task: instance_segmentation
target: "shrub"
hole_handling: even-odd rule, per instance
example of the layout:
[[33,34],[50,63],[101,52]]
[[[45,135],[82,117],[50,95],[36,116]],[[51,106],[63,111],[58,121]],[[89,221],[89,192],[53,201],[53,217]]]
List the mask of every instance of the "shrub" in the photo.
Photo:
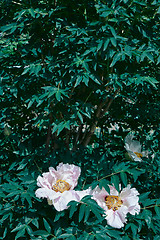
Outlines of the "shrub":
[[[159,65],[160,61],[159,46],[160,35],[159,30],[159,17],[160,12],[159,1],[135,0],[80,0],[61,1],[45,0],[16,1],[2,0],[0,4],[1,25],[0,30],[0,63],[1,85],[0,90],[1,108],[0,125],[1,145],[0,192],[1,202],[0,207],[1,211],[0,230],[1,239],[52,239],[84,240],[121,239],[125,240],[134,239],[159,239],[160,209],[160,174],[159,147],[158,143],[159,135]],[[44,199],[38,199],[35,194],[37,187],[37,177],[48,170],[50,166],[55,168],[60,162],[72,164],[81,167],[81,172],[76,189],[80,191],[98,186],[109,191],[108,185],[114,185],[118,191],[119,183],[124,188],[129,184],[139,192],[140,213],[135,216],[127,214],[127,224],[121,229],[113,228],[107,224],[103,209],[89,196],[83,197],[80,202],[73,201],[69,203],[70,207],[63,211],[59,212]],[[142,157],[142,161],[133,161],[130,152],[126,152],[125,145],[125,138],[130,132],[135,134],[135,138],[140,142],[145,153]]]

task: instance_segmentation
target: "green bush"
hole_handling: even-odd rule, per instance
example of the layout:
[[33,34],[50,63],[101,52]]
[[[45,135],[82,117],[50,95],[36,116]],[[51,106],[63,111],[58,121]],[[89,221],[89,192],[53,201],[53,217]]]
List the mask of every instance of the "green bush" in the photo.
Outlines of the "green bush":
[[[160,116],[159,95],[159,73],[160,53],[159,48],[160,34],[159,30],[160,22],[160,0],[149,1],[145,0],[80,0],[61,1],[51,0],[0,0],[0,74],[1,78],[0,93],[0,102],[1,106],[0,123],[1,146],[0,151],[0,199],[0,239],[64,239],[73,240],[146,239],[158,240],[160,235],[160,181],[159,120]],[[38,199],[35,194],[37,187],[37,177],[48,170],[50,166],[56,167],[60,162],[74,164],[82,169],[76,190],[99,187],[108,189],[108,185],[114,184],[117,189],[120,183],[123,189],[128,184],[137,189],[140,194],[139,202],[141,207],[140,213],[134,216],[127,214],[127,224],[121,229],[111,228],[104,218],[102,209],[89,197],[85,197],[79,202],[70,202],[70,207],[66,210],[59,212],[44,199]],[[125,138],[129,132],[133,132],[137,140],[141,142],[145,154],[141,162],[131,161],[131,156],[126,153],[125,144]]]

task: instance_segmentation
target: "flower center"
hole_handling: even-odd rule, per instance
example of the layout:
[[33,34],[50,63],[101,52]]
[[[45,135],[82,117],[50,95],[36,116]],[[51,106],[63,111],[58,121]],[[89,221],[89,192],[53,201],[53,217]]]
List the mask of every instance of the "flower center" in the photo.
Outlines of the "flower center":
[[118,210],[119,206],[120,208],[123,202],[120,197],[112,195],[109,196],[106,196],[105,199],[106,207],[107,205],[108,209],[112,209],[114,211]]
[[62,180],[58,179],[60,180],[57,180],[55,186],[54,184],[52,188],[55,192],[59,192],[63,193],[64,191],[68,191],[70,188],[69,182],[68,184],[66,181]]
[[141,158],[143,155],[141,153],[135,152],[134,153],[138,156],[136,157]]

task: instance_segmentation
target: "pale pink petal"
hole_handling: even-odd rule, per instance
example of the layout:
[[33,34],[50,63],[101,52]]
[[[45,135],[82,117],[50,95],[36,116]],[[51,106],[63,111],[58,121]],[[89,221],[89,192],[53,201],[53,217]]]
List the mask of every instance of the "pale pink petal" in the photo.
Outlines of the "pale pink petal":
[[119,211],[114,211],[111,209],[112,210],[108,210],[107,212],[106,221],[107,219],[107,224],[115,228],[119,228],[124,227],[124,223],[122,221],[121,217],[118,212]]
[[115,187],[110,185],[109,184],[110,191],[110,195],[118,196],[119,194]]
[[84,197],[88,195],[91,195],[91,189],[90,188],[85,190],[80,191],[76,191],[76,192],[78,195],[80,200]]
[[120,218],[123,223],[126,223],[127,221],[126,217],[128,212],[128,208],[126,206],[122,205],[117,211],[118,214]]
[[47,173],[43,173],[42,176],[44,177],[38,176],[37,181],[37,185],[40,187],[46,187],[50,189],[51,189],[54,182],[54,180],[49,172]]
[[124,147],[126,148],[127,151],[131,150],[130,149],[128,142],[127,144],[126,142]]
[[104,187],[103,186],[101,190],[98,186],[93,190],[92,191],[93,196],[96,196],[94,197],[102,200],[104,200],[107,195],[109,195],[107,191],[106,191]]
[[125,137],[125,143],[129,145],[130,145],[134,137],[134,134],[130,133]]
[[69,202],[75,200],[73,201],[78,201],[78,202],[80,201],[80,197],[79,196],[76,192],[77,191],[71,190],[69,191],[64,191],[64,192],[60,194],[62,195],[58,198],[52,201],[54,206],[57,211],[62,211],[68,208],[69,206],[66,205],[69,203]]
[[139,198],[136,196],[131,196],[127,197],[125,199],[121,198],[123,202],[124,205],[128,207],[133,206],[135,206],[138,202]]
[[88,190],[78,191],[71,190],[67,191],[62,192],[64,193],[57,192],[56,194],[52,195],[51,201],[52,199],[52,204],[53,204],[57,211],[61,211],[68,208],[67,204],[71,201],[74,200],[78,202],[79,202],[84,196],[89,195],[90,191],[90,190],[86,189]]
[[131,151],[141,153],[141,145],[139,141],[132,141],[130,145],[130,149]]
[[41,198],[47,198],[51,199],[54,192],[53,190],[46,188],[38,188],[35,193],[36,197]]
[[128,183],[127,187],[122,190],[120,194],[120,197],[124,199],[127,197],[131,196],[135,197],[133,196],[138,196],[139,194],[139,192],[135,189],[137,188],[131,188],[131,185],[129,184]]
[[132,215],[139,214],[140,210],[140,205],[138,203],[134,206],[130,206],[128,209],[128,212]]
[[93,190],[92,191],[92,197],[97,203],[100,207],[106,210],[107,210],[107,207],[105,201],[105,197],[109,195],[107,191],[106,192],[105,188],[100,189],[98,186]]
[[123,206],[124,205],[128,208],[128,212],[133,215],[135,215],[135,213],[139,213],[140,211],[140,206],[138,202],[139,200],[138,194],[139,195],[138,191],[134,188],[130,188],[132,187],[129,185],[125,188],[124,188],[120,194],[120,196],[123,202]]
[[80,167],[76,166],[72,164],[66,164],[60,163],[57,167],[57,171],[59,175],[59,178],[62,180],[64,180],[69,183],[71,188],[70,188],[71,190],[74,189],[78,182],[78,179],[80,175],[81,171]]
[[130,134],[127,135],[125,139],[125,147],[130,156],[134,161],[138,161],[140,162],[143,160],[135,154],[135,152],[143,155],[141,149],[141,145],[139,141],[133,140],[134,136],[134,135],[130,133]]
[[49,167],[50,176],[51,176],[53,180],[54,178],[55,183],[59,178],[60,180],[60,173],[59,175],[58,171],[56,171],[53,167]]

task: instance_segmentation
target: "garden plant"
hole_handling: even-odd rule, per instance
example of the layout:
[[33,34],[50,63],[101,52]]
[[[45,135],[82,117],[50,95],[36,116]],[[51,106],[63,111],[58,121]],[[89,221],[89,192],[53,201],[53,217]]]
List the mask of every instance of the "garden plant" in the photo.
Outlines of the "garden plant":
[[0,0],[0,123],[0,239],[9,240],[15,239],[34,240],[42,239],[55,240],[132,240],[160,240],[160,151],[159,147],[160,91],[160,0]]

